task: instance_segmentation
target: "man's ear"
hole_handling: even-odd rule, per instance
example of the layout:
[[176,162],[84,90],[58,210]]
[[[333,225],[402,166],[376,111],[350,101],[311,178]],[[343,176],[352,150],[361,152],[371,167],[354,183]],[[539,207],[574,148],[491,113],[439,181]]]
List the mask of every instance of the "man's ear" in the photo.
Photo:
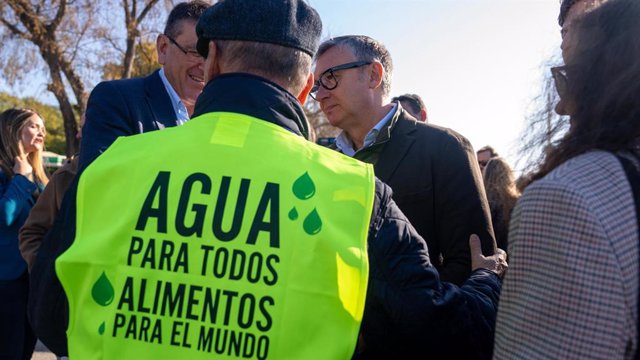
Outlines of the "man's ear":
[[297,98],[301,105],[304,105],[313,87],[314,83],[314,78],[313,73],[310,72],[307,78],[306,84],[305,85],[301,92],[297,97]]
[[214,41],[209,41],[208,47],[209,45],[208,55],[204,62],[204,76],[205,84],[212,80],[215,77],[221,73],[219,59],[217,56],[217,47]]
[[156,49],[158,58],[158,62],[162,65],[164,65],[166,61],[166,55],[168,48],[169,45],[167,37],[163,34],[159,34],[157,37],[156,42]]
[[380,86],[381,86],[384,73],[384,69],[381,63],[377,61],[375,61],[371,63],[369,75],[369,84],[370,88],[374,89],[379,87]]
[[422,109],[420,112],[420,117],[422,121],[426,122],[428,118],[427,119],[427,114],[426,110]]

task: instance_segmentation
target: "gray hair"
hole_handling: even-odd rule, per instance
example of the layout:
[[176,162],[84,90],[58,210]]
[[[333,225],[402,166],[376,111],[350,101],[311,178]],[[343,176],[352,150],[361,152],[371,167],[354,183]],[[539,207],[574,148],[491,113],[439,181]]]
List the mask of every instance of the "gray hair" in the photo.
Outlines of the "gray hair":
[[294,48],[268,43],[233,40],[212,40],[221,53],[223,63],[237,71],[243,71],[264,77],[281,85],[294,95],[298,94],[304,87],[311,68],[312,58],[309,54]]

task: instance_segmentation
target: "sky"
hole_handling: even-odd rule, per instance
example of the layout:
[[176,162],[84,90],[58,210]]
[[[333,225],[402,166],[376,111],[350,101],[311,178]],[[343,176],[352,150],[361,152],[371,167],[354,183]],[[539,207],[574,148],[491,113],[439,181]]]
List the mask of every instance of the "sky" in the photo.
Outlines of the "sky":
[[453,129],[468,138],[476,150],[490,144],[515,167],[518,141],[525,125],[525,115],[532,105],[533,100],[540,92],[542,75],[547,71],[545,65],[553,55],[559,53],[560,35],[557,20],[560,0],[341,0],[309,0],[322,17],[325,37],[353,34],[367,35],[383,42],[390,52],[394,63],[392,96],[408,93],[416,93],[422,97],[427,107],[431,123]]
[[[394,65],[392,89],[392,96],[408,93],[418,93],[427,105],[430,123],[453,129],[468,138],[476,149],[489,144],[516,167],[518,140],[525,126],[525,114],[540,91],[540,82],[544,73],[548,71],[545,65],[551,57],[559,52],[560,36],[557,21],[560,0],[308,0],[318,11],[323,21],[324,37],[352,34],[368,35],[383,42],[390,51]],[[46,80],[33,79],[29,86],[23,86],[18,96],[33,96],[51,104],[56,102],[46,91]],[[1,79],[0,90],[6,90]]]

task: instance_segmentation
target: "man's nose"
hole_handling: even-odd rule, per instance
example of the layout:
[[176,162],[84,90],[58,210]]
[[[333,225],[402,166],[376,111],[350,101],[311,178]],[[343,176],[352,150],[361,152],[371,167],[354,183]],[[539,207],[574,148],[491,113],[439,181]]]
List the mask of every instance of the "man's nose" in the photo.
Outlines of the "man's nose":
[[330,90],[327,90],[324,86],[320,85],[315,95],[315,98],[319,101],[329,96],[330,92]]

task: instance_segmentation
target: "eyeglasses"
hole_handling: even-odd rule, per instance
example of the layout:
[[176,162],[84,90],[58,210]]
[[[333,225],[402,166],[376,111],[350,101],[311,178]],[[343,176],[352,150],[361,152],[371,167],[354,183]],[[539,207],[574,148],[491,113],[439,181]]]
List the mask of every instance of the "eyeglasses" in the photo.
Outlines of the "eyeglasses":
[[193,49],[186,50],[173,39],[173,38],[166,34],[164,34],[178,49],[190,58],[196,60],[200,60],[204,58],[199,54],[197,50]]
[[330,68],[326,70],[320,75],[319,79],[314,82],[314,85],[311,90],[311,95],[316,101],[316,94],[320,87],[321,86],[327,90],[332,90],[338,87],[338,80],[334,73],[337,71],[349,69],[356,68],[371,64],[371,61],[357,61],[335,66]]
[[568,80],[566,70],[566,66],[560,66],[558,67],[553,67],[550,69],[552,74],[557,93],[561,99],[566,96],[568,88]]

